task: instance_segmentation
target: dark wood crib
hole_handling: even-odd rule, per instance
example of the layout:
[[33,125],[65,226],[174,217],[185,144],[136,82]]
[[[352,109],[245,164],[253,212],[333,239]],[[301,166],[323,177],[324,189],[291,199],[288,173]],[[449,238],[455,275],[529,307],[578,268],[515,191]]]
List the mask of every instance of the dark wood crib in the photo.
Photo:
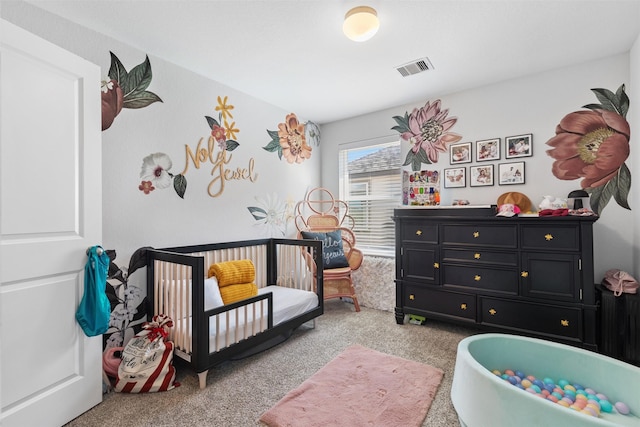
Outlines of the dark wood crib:
[[[223,361],[247,355],[264,349],[283,341],[290,336],[293,330],[303,324],[314,319],[323,313],[323,268],[322,245],[320,241],[270,238],[263,239],[187,246],[147,250],[147,274],[148,316],[167,314],[175,321],[169,339],[174,342],[176,356],[186,360],[198,375],[200,387],[205,388],[207,371]],[[218,262],[250,259],[255,267],[255,280],[260,294],[243,300],[213,308],[207,307],[210,284],[206,276],[210,265]]]

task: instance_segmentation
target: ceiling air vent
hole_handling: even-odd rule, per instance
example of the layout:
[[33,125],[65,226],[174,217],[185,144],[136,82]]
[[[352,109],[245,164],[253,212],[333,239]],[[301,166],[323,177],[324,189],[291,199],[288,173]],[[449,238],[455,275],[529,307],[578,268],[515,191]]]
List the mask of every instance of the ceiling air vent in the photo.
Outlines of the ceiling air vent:
[[399,73],[404,77],[405,77],[433,69],[434,68],[430,61],[427,57],[423,57],[425,58],[418,59],[403,65],[396,68]]

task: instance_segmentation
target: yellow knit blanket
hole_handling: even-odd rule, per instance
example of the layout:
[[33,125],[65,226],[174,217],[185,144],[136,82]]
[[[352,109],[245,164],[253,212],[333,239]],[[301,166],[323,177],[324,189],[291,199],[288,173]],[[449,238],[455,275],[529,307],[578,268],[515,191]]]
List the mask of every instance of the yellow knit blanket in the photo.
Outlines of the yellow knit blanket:
[[231,285],[252,283],[255,282],[255,268],[253,262],[247,258],[243,260],[238,260],[215,263],[210,266],[208,272],[208,277],[216,277],[220,288]]

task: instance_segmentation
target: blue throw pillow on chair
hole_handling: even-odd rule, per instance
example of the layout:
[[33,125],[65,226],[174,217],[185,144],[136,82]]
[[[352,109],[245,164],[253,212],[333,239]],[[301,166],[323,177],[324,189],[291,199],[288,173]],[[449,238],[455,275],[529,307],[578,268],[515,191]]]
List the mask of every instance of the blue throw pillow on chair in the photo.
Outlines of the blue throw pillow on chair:
[[301,234],[304,239],[310,239],[323,241],[323,250],[324,268],[327,269],[349,267],[349,264],[344,252],[341,233],[340,229],[329,232],[315,232],[301,231]]

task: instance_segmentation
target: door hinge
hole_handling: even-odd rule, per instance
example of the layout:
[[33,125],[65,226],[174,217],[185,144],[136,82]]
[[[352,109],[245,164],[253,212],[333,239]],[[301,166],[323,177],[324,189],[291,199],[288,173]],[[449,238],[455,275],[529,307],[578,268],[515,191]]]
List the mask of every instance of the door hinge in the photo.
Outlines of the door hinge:
[[404,276],[404,272],[402,268],[400,270],[400,277],[403,278]]
[[582,260],[580,259],[578,260],[579,270],[582,271]]
[[582,287],[579,291],[579,298],[581,302],[583,299],[583,290]]

